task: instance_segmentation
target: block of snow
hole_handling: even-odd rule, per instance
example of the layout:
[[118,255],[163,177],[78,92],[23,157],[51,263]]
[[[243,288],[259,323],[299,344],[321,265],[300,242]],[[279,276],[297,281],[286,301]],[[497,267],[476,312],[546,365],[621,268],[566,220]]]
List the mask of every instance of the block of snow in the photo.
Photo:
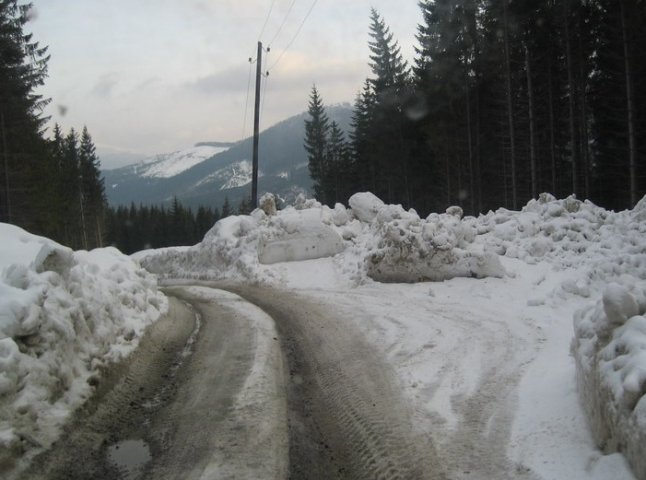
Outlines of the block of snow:
[[348,202],[355,217],[363,222],[370,223],[377,215],[380,209],[384,206],[384,202],[370,192],[359,192],[351,196]]
[[258,257],[261,264],[270,264],[284,262],[308,260],[333,256],[344,250],[343,239],[332,229],[324,225],[312,226],[301,232],[287,233],[276,238],[261,238],[258,247]]
[[646,439],[646,282],[636,282],[632,279],[624,278],[622,284],[612,283],[606,288],[600,300],[578,312],[575,317],[575,335],[571,346],[576,361],[578,391],[596,443],[607,452],[621,452],[628,460],[637,478],[646,478],[646,459],[643,454]]
[[258,204],[260,209],[268,216],[276,215],[277,212],[275,196],[271,193],[265,193],[260,199]]

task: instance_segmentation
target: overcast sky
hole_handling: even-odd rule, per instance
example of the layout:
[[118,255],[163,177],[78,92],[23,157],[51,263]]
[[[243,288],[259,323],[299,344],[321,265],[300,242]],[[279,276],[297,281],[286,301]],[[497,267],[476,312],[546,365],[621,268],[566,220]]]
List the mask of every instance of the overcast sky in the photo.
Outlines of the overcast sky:
[[[261,129],[306,109],[311,86],[315,82],[326,104],[352,102],[368,74],[368,36],[370,6],[376,7],[389,25],[408,60],[413,59],[414,37],[421,15],[416,0],[209,0],[32,0],[35,8],[34,17],[27,27],[41,44],[50,46],[49,76],[42,93],[53,100],[46,113],[65,128],[87,126],[101,152],[116,151],[150,155],[186,148],[199,141],[236,141],[252,133],[253,79],[251,86],[245,123],[245,107],[250,70],[249,57],[255,57],[258,38],[272,49],[263,62],[263,70],[270,70],[265,93]],[[296,37],[296,32],[313,4],[311,14]],[[280,57],[287,44],[295,38],[291,47]]]

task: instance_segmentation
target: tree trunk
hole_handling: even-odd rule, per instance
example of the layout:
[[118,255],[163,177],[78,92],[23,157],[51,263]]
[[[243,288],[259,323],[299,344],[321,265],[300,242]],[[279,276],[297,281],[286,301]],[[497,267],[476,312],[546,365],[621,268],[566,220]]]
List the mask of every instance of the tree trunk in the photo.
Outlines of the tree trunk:
[[534,101],[533,95],[532,80],[530,56],[528,47],[525,44],[525,54],[526,74],[527,80],[528,102],[529,131],[531,182],[531,190],[532,198],[537,198],[538,194],[536,158],[535,135]]
[[551,173],[551,178],[552,194],[558,197],[557,187],[556,172],[557,168],[556,163],[556,159],[554,113],[554,98],[553,89],[552,66],[552,62],[550,57],[548,69],[548,99],[549,125],[550,147]]
[[511,56],[509,43],[508,4],[509,0],[504,0],[503,4],[504,24],[504,44],[506,71],[507,91],[507,109],[510,145],[511,186],[512,190],[512,209],[517,210],[517,184],[516,161],[515,136],[515,130],[513,104],[512,90]]
[[469,191],[471,214],[476,214],[475,194],[474,181],[474,166],[473,143],[471,123],[471,108],[469,80],[467,67],[465,64],[465,71],[464,75],[465,79],[466,110],[468,154],[469,162],[468,160],[469,176]]
[[572,193],[577,194],[579,189],[578,182],[578,171],[579,155],[578,138],[575,120],[575,115],[576,107],[575,103],[576,99],[576,87],[574,77],[572,55],[572,49],[569,24],[570,20],[570,0],[564,0],[564,6],[565,16],[564,20],[566,49],[566,55],[568,86],[569,125],[572,171]]
[[620,0],[620,7],[622,36],[624,55],[625,80],[626,86],[627,121],[628,133],[629,163],[630,193],[630,203],[629,207],[632,208],[637,202],[636,162],[636,144],[634,118],[635,105],[633,89],[632,68],[631,69],[629,42],[628,37],[625,0]]
[[3,163],[4,167],[5,206],[5,213],[6,217],[5,221],[11,224],[12,218],[11,206],[10,197],[10,190],[8,158],[8,151],[6,139],[5,122],[4,112],[0,112],[0,126],[2,137]]
[[579,97],[580,117],[579,123],[581,147],[583,178],[583,194],[584,198],[588,198],[590,194],[590,157],[588,131],[588,122],[586,90],[586,75],[584,69],[584,64],[585,60],[582,42],[582,34],[581,29],[582,19],[577,22],[578,35],[579,61],[579,77],[581,84],[578,90]]

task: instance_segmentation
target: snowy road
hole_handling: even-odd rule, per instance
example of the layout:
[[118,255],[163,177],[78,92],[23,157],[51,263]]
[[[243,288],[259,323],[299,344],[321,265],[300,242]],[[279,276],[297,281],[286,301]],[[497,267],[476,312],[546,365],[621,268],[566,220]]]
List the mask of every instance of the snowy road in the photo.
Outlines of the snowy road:
[[36,459],[32,468],[23,474],[23,479],[140,479],[200,479],[216,478],[257,479],[286,478],[287,446],[282,360],[272,321],[258,309],[229,293],[200,287],[184,287],[167,290],[172,299],[170,312],[148,330],[139,347],[126,364],[111,371],[97,395],[73,420],[62,437],[49,452]]
[[74,479],[89,478],[277,479],[281,478],[316,479],[429,479],[442,478],[428,435],[414,429],[411,410],[400,394],[401,387],[393,373],[359,333],[325,305],[302,298],[295,299],[292,293],[246,287],[236,290],[250,302],[230,292],[199,286],[177,286],[166,290],[173,298],[169,315],[154,324],[129,362],[109,374],[102,391],[71,423],[65,435],[24,474],[22,478]]
[[295,292],[246,287],[232,289],[267,312],[276,322],[289,367],[288,397],[290,437],[290,479],[434,479],[445,478],[427,433],[415,428],[411,409],[401,394],[402,387],[392,369],[366,341],[364,335],[339,314],[335,306],[310,299]]
[[[549,435],[549,444],[566,452],[567,435],[580,429],[570,419],[570,428],[557,434],[554,413],[548,418],[532,399],[528,413],[527,384],[552,375],[540,363],[545,338],[539,324],[512,302],[513,291],[502,293],[499,280],[465,281],[419,286],[375,285],[347,291],[278,289],[225,284],[168,286],[166,292],[173,297],[171,313],[153,326],[128,364],[108,376],[106,391],[78,416],[64,437],[22,478],[229,479],[480,479],[605,478],[599,469],[595,475],[584,451],[564,462],[550,452],[547,441],[523,440],[523,429],[533,424],[532,435]],[[547,477],[530,460],[543,457],[559,474]],[[588,462],[589,474],[567,475],[579,462]],[[526,463],[518,453],[531,444],[536,450]],[[462,284],[478,302],[465,302]],[[503,307],[496,302],[494,293],[507,297]]]

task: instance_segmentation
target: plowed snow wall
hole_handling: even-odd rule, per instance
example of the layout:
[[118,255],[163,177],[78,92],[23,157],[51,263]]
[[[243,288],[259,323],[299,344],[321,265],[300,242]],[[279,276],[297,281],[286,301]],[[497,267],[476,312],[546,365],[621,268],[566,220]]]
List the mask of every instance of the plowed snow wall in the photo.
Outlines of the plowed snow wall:
[[602,299],[595,304],[578,312],[575,317],[575,336],[571,347],[576,361],[578,391],[596,443],[607,453],[620,452],[626,457],[638,479],[646,480],[646,390],[646,319],[644,315],[646,308],[646,285],[642,281],[640,286],[611,284],[606,288]]

